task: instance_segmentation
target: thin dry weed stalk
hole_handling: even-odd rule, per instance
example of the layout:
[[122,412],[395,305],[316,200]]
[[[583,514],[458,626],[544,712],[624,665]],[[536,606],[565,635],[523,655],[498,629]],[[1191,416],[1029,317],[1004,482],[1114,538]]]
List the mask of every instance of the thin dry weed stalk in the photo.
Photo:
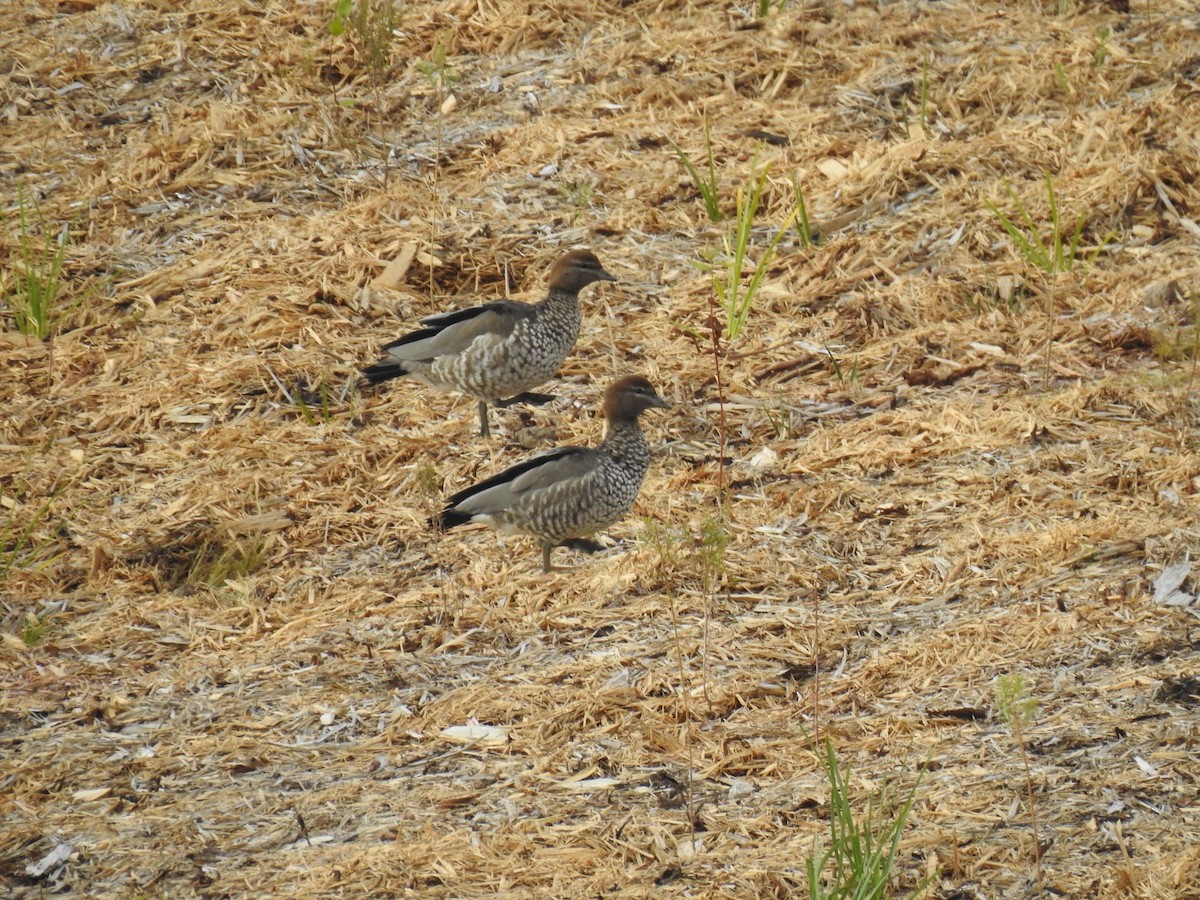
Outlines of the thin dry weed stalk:
[[722,507],[727,506],[729,499],[729,491],[726,471],[727,459],[727,431],[728,425],[726,417],[725,389],[722,371],[722,360],[724,355],[721,326],[717,318],[717,304],[714,295],[709,295],[708,321],[707,321],[712,359],[712,368],[718,406],[717,430],[718,434],[718,457],[716,463],[717,489]]
[[1045,888],[1042,864],[1042,853],[1037,802],[1034,791],[1033,778],[1025,735],[1026,728],[1033,724],[1038,705],[1037,700],[1029,695],[1028,683],[1021,674],[1011,673],[998,677],[993,688],[996,706],[1003,720],[1011,731],[1023,763],[1025,779],[1026,795],[1033,839],[1033,855],[1038,895],[1044,894]]

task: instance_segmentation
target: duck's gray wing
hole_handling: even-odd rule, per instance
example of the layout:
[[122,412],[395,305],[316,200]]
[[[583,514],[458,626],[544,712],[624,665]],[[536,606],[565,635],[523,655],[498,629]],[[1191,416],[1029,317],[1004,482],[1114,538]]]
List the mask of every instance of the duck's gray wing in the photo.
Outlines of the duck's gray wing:
[[449,311],[425,317],[419,321],[426,327],[403,336],[383,347],[387,355],[400,360],[426,361],[463,352],[481,337],[502,341],[510,335],[518,322],[532,314],[532,306],[512,301],[499,301],[466,309]]
[[521,496],[580,478],[592,470],[596,464],[597,455],[595,450],[583,447],[562,447],[538,454],[450,497],[446,509],[470,516],[495,514],[506,510]]

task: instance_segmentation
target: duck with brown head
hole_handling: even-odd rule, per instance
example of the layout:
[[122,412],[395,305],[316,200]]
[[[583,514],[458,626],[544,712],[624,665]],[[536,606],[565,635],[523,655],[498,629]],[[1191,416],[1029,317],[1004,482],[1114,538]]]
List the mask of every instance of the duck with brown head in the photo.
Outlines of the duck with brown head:
[[555,376],[578,336],[581,319],[579,292],[596,281],[616,281],[590,250],[573,250],[560,257],[551,269],[547,297],[535,304],[506,300],[432,315],[419,320],[423,327],[386,345],[381,359],[362,373],[372,386],[406,375],[434,388],[462,392],[478,398],[481,435],[489,435],[487,404],[506,406],[516,402],[545,403],[553,396],[531,393],[531,389]]
[[593,552],[601,547],[589,538],[592,534],[622,519],[632,507],[650,464],[650,450],[637,418],[649,408],[670,408],[668,404],[642,376],[627,376],[613,383],[604,393],[603,410],[607,423],[604,440],[594,448],[567,446],[540,453],[484,481],[451,496],[437,521],[444,530],[472,522],[483,522],[507,533],[525,533],[540,539],[544,571],[551,571],[550,554],[555,545]]

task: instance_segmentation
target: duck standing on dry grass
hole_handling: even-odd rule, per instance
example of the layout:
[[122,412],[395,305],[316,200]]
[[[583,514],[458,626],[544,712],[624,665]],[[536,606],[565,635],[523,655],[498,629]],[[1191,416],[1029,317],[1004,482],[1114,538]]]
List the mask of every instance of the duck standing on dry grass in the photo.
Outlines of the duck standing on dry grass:
[[550,557],[552,548],[559,545],[592,553],[602,548],[588,537],[621,519],[631,509],[650,463],[650,450],[637,418],[648,408],[669,408],[669,404],[643,376],[628,376],[615,381],[604,393],[603,413],[607,423],[603,441],[594,448],[567,446],[540,453],[484,481],[451,496],[438,519],[444,530],[471,522],[484,522],[506,533],[526,533],[540,539],[544,573],[551,570]]
[[372,386],[407,374],[436,389],[460,391],[478,398],[481,436],[489,436],[488,403],[502,408],[517,402],[546,403],[553,395],[529,393],[529,389],[554,377],[576,340],[581,322],[579,291],[596,281],[616,281],[591,251],[575,250],[560,257],[551,269],[547,297],[534,305],[505,299],[471,308],[438,313],[419,320],[424,327],[386,345],[382,359],[362,372]]

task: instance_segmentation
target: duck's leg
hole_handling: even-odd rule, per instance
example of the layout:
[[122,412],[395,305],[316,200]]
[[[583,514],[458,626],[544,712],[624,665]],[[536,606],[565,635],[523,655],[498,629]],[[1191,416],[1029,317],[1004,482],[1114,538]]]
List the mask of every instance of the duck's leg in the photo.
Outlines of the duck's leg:
[[541,406],[557,398],[556,395],[531,392],[523,392],[514,396],[504,400],[496,401],[494,405],[500,408],[505,408],[520,403]]
[[542,540],[541,542],[543,569],[543,573],[548,573],[552,571],[550,558],[553,545],[550,541]]
[[488,417],[488,402],[482,399],[478,401],[478,409],[480,421],[480,436],[486,438],[490,436]]

